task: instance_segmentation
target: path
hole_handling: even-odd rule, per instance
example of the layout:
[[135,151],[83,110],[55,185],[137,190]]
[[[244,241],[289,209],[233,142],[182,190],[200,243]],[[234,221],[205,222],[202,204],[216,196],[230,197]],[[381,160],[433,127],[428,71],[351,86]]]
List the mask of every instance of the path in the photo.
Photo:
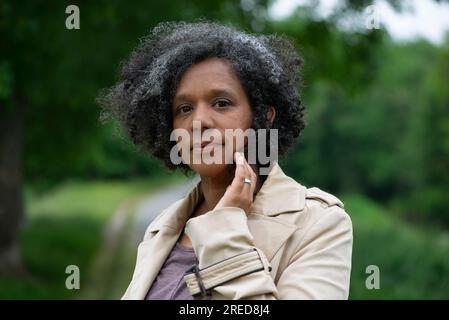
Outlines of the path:
[[129,200],[125,202],[119,207],[105,227],[104,232],[104,242],[98,256],[93,263],[88,275],[87,288],[81,291],[79,298],[84,299],[119,299],[124,292],[131,278],[134,267],[138,245],[142,240],[146,229],[153,219],[172,203],[182,198],[196,185],[197,179],[183,181],[179,184],[165,187],[159,191],[151,193],[151,195]]

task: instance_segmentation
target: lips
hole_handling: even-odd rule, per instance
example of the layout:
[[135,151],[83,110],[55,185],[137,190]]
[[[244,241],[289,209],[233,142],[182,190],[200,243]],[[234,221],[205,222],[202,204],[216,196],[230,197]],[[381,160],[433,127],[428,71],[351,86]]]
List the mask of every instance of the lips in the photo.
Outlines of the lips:
[[212,142],[210,141],[201,141],[203,142],[198,142],[193,144],[192,148],[197,149],[202,149],[206,146]]
[[219,143],[215,143],[212,141],[203,141],[199,143],[194,143],[192,147],[192,149],[201,150],[201,151],[205,149],[208,146],[214,148],[217,146],[221,146],[223,144]]

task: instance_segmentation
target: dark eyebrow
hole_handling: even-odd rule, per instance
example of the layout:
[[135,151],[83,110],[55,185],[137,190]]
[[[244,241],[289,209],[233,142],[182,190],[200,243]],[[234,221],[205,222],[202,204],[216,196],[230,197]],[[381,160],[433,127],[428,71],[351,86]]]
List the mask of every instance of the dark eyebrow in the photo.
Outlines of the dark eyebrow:
[[232,98],[236,97],[235,96],[233,92],[233,91],[225,89],[214,89],[212,90],[211,90],[209,94],[210,94],[211,98],[213,96],[226,96]]
[[[235,99],[235,95],[232,90],[231,90],[219,88],[217,89],[213,89],[208,92],[208,97],[211,98],[217,96],[225,96],[230,98]],[[189,94],[187,93],[182,93],[174,97],[174,101],[178,100],[179,101],[189,101],[193,100]]]
[[190,101],[191,99],[190,100],[190,95],[188,93],[184,93],[184,94],[175,95],[174,99],[172,100],[174,101],[179,100],[186,101]]

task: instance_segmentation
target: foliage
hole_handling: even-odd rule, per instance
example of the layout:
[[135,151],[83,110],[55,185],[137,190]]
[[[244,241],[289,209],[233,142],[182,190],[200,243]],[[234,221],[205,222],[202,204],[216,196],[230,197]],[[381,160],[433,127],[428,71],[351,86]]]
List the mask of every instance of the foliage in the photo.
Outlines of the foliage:
[[[80,1],[81,30],[65,29],[65,1],[18,1],[0,1],[0,117],[5,109],[25,105],[23,144],[23,171],[25,186],[34,192],[26,199],[27,218],[21,235],[24,258],[31,275],[23,279],[0,278],[0,297],[67,298],[71,296],[63,286],[65,275],[59,270],[75,259],[83,268],[87,266],[98,248],[102,226],[120,200],[141,190],[125,183],[116,185],[109,181],[140,178],[165,179],[165,174],[158,163],[119,137],[127,135],[99,123],[100,108],[94,102],[99,89],[115,83],[119,64],[151,28],[161,21],[194,20],[200,17],[230,23],[246,30],[287,34],[305,60],[302,95],[306,108],[306,127],[296,148],[281,162],[285,171],[306,186],[315,186],[335,194],[348,194],[344,199],[354,222],[354,264],[350,298],[448,298],[447,232],[449,225],[448,199],[449,187],[449,35],[441,46],[432,45],[423,40],[401,43],[393,41],[384,30],[340,30],[337,23],[347,16],[358,12],[373,1],[349,1],[328,19],[318,19],[313,7],[301,7],[283,21],[272,21],[266,16],[268,1],[257,1],[254,10],[243,10],[239,1],[224,0],[164,1]],[[370,264],[380,265],[382,277],[382,291],[367,291],[364,285],[365,267]],[[389,0],[399,10],[401,1]],[[88,183],[100,179],[104,184]]]

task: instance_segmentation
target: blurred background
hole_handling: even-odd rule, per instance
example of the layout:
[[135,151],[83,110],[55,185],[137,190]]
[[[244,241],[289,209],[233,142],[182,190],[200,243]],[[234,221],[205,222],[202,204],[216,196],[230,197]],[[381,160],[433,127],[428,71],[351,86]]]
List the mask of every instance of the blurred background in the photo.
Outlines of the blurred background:
[[[229,23],[251,32],[284,34],[292,38],[304,60],[302,97],[307,109],[307,126],[294,150],[281,163],[285,171],[306,187],[316,186],[340,197],[353,220],[354,244],[350,299],[449,299],[449,1],[425,0],[405,1],[291,0],[89,1],[23,1],[1,0],[0,5],[0,299],[118,299],[123,294],[131,278],[138,244],[148,223],[169,203],[183,196],[195,183],[178,173],[168,172],[149,156],[140,153],[109,124],[103,125],[99,122],[100,110],[95,101],[98,90],[114,84],[120,62],[158,22],[178,20],[191,21],[201,17]],[[80,12],[80,29],[66,29],[66,7],[76,4]],[[69,290],[66,286],[69,265],[78,266],[80,273],[80,289]],[[380,288],[369,290],[366,285],[369,265],[378,266],[380,274]]]

